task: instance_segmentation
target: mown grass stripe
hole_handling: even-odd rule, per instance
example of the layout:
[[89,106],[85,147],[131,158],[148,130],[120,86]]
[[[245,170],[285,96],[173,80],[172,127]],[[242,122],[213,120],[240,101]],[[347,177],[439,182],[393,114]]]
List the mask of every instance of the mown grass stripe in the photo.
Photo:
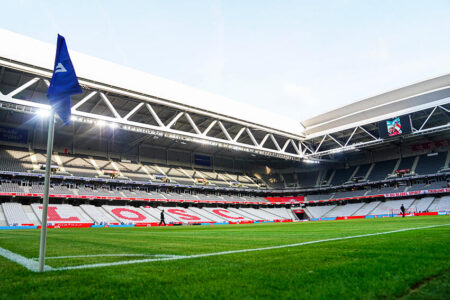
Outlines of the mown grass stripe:
[[212,253],[208,253],[173,257],[160,258],[136,260],[105,263],[89,264],[83,265],[54,268],[50,271],[74,270],[77,269],[83,269],[103,267],[116,266],[121,265],[136,264],[159,261],[169,261],[176,260],[197,258],[242,253],[278,249],[301,246],[319,243],[343,240],[351,239],[374,236],[390,234],[408,231],[425,229],[445,226],[449,226],[450,224],[441,224],[439,225],[433,225],[421,227],[407,228],[384,232],[373,233],[342,237],[333,238],[311,241],[292,244],[274,246],[258,248],[224,251]]

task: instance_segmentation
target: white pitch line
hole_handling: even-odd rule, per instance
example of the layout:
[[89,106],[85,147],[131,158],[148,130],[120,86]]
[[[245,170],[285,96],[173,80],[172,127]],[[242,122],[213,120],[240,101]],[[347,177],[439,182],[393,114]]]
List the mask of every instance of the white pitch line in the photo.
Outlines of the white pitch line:
[[[1,247],[0,248],[0,256],[1,256],[20,265],[21,265],[29,270],[34,272],[38,272],[39,270],[39,263],[36,261],[32,260],[10,251]],[[45,265],[44,268],[45,271],[49,271],[53,270],[53,268],[49,266]]]
[[[94,255],[80,255],[66,256],[62,256],[46,257],[46,260],[53,259],[59,259],[76,258],[80,258],[101,257],[177,257],[180,255],[175,255],[155,254],[96,254]],[[33,260],[37,260],[40,258],[30,258]]]
[[53,268],[52,271],[67,270],[82,269],[102,267],[122,265],[142,263],[152,262],[157,261],[165,261],[187,259],[231,254],[251,252],[257,251],[261,251],[294,247],[313,244],[325,242],[343,240],[350,239],[373,236],[389,234],[408,231],[432,228],[444,226],[449,226],[450,224],[444,224],[440,225],[434,225],[422,227],[400,229],[398,230],[383,232],[357,235],[353,236],[341,237],[319,240],[304,242],[293,244],[274,246],[259,248],[247,249],[235,250],[201,254],[182,256],[150,259],[134,260],[106,263],[91,264],[56,268]]

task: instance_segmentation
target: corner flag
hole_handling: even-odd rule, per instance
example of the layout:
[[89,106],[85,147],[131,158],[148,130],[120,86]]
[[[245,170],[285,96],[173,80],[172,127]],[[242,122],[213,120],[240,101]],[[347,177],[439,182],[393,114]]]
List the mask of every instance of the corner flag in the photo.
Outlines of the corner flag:
[[72,63],[68,51],[64,37],[58,34],[56,54],[53,75],[47,93],[48,98],[53,110],[55,111],[66,125],[69,125],[71,110],[71,103],[70,99],[71,95],[82,93],[82,90],[80,86]]
[[58,34],[56,55],[53,74],[47,93],[51,105],[50,116],[48,122],[48,133],[46,155],[46,161],[44,187],[44,193],[42,210],[40,243],[39,256],[39,272],[45,271],[45,258],[47,230],[48,210],[50,181],[51,161],[53,147],[55,120],[55,111],[67,126],[69,125],[71,112],[71,95],[82,93],[75,71],[70,58],[64,37]]

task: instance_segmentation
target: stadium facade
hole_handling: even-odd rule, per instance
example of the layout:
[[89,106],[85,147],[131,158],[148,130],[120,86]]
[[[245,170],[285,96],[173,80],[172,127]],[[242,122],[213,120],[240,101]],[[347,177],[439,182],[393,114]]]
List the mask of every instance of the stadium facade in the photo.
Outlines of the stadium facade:
[[[444,75],[361,100],[301,122],[280,116],[187,86],[75,52],[70,52],[84,93],[72,98],[72,123],[67,127],[58,121],[56,126],[49,222],[56,226],[90,226],[94,223],[112,225],[123,224],[145,226],[158,224],[160,210],[166,208],[168,222],[175,224],[212,224],[256,222],[376,217],[397,215],[402,203],[410,214],[436,214],[450,212],[450,199],[447,179],[450,173],[450,75]],[[40,222],[40,204],[42,196],[48,105],[45,95],[52,72],[54,46],[0,29],[0,39],[5,47],[0,48],[0,194],[0,226],[38,226]]]

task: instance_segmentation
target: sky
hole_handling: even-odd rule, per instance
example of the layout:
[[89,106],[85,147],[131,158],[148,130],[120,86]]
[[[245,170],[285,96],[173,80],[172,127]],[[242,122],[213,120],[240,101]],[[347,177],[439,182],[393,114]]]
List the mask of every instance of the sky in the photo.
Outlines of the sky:
[[301,121],[347,104],[387,91],[450,72],[450,1],[390,1],[376,0],[299,1],[231,0],[223,1],[177,0],[155,1],[98,1],[32,1],[0,1],[0,27],[50,43],[56,43],[56,33],[64,34],[70,49],[192,86]]

